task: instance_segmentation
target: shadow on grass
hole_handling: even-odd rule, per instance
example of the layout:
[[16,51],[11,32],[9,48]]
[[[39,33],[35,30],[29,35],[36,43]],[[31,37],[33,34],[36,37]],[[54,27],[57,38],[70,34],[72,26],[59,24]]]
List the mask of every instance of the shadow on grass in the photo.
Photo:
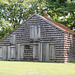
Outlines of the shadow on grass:
[[50,62],[38,61],[21,61],[13,60],[15,61],[9,60],[4,62],[26,62],[37,63],[55,63],[60,64],[56,62]]
[[75,62],[68,62],[71,63],[75,64]]
[[14,60],[16,61],[9,60],[5,62],[28,62],[37,63],[35,62],[40,63],[55,63],[53,62],[49,62],[37,61],[18,61]]

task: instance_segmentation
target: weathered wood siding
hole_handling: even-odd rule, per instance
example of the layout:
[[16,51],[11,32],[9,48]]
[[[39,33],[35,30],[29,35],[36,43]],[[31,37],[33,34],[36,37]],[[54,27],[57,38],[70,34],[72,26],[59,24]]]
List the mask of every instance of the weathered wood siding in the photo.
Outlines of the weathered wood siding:
[[64,40],[64,61],[66,62],[71,61],[75,61],[75,36],[69,33],[65,32],[64,37],[65,35]]
[[74,62],[75,60],[75,35],[72,35],[72,39],[70,52],[70,56],[69,61],[70,61]]
[[72,53],[72,57],[71,61],[75,62],[75,35],[73,35],[73,47],[71,53]]
[[7,57],[8,55],[8,60],[11,60],[11,46],[8,46],[8,54]]
[[2,47],[0,47],[0,60],[2,60]]
[[[32,16],[31,18],[21,25],[9,35],[4,39],[0,42],[0,45],[3,46],[8,46],[8,52],[9,56],[8,54],[8,59],[10,59],[10,53],[9,55],[10,51],[10,47],[13,43],[16,47],[15,51],[16,53],[15,57],[16,56],[15,60],[21,60],[21,58],[24,60],[35,60],[37,59],[34,59],[33,49],[34,43],[38,44],[39,43],[41,47],[40,49],[43,49],[42,46],[43,43],[46,43],[52,45],[50,46],[54,46],[54,49],[53,54],[55,55],[51,57],[53,58],[49,59],[49,61],[60,62],[64,62],[64,52],[65,54],[64,49],[64,37],[66,34],[64,36],[64,31],[59,28],[48,22],[44,19],[41,17],[37,15]],[[31,30],[30,31],[30,26],[33,26],[31,25],[37,26],[35,25],[39,25],[40,29],[39,28],[40,33],[39,31],[40,36],[37,36],[41,38],[36,39],[38,38],[34,39],[29,37],[33,37],[30,32]],[[43,56],[42,55],[43,50],[41,51],[40,52],[40,56],[37,60],[40,61],[42,61]],[[25,45],[30,45],[30,49],[25,49]],[[13,35],[16,35],[14,36],[13,37],[13,38],[10,37]],[[12,40],[10,39],[14,39],[14,41],[9,41]],[[47,44],[47,50],[49,46]],[[15,39],[16,36],[16,41]],[[10,43],[13,42],[12,44]],[[21,46],[22,44],[22,48]],[[22,55],[23,53],[23,57]],[[48,56],[47,57],[48,59]],[[4,58],[5,60],[5,57]]]

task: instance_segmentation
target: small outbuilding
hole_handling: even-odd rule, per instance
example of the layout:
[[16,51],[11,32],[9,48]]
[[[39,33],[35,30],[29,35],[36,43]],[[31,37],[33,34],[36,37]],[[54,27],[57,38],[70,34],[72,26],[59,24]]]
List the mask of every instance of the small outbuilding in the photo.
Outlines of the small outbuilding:
[[48,14],[45,14],[44,17],[37,14],[32,15],[26,22],[25,22],[18,27],[9,35],[4,38],[0,43],[0,60],[21,60],[36,61],[40,61],[57,62],[62,62],[75,61],[75,32],[74,32],[63,25],[48,18]]

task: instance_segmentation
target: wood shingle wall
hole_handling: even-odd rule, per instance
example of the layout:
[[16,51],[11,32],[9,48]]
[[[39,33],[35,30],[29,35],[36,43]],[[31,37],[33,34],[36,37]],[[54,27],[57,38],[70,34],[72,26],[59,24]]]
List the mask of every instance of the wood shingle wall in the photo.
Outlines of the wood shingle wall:
[[[0,42],[0,59],[3,60],[29,60],[40,61],[44,60],[44,62],[46,58],[45,58],[46,56],[48,60],[52,62],[64,62],[64,56],[66,57],[66,51],[69,49],[65,46],[68,46],[67,45],[72,43],[71,39],[72,40],[71,36],[72,37],[74,36],[70,35],[70,38],[68,38],[66,33],[63,33],[65,32],[61,29],[55,26],[47,21],[41,17],[37,15],[34,15],[24,23],[21,25],[9,35]],[[31,25],[35,26],[39,25],[40,29],[40,35],[39,37],[41,38],[35,39],[30,38],[30,26],[33,26]],[[37,57],[37,55],[40,57],[36,58],[33,57],[35,57],[34,53],[33,49],[34,51],[34,45],[39,45],[39,49],[43,49],[41,50],[43,51],[39,52],[38,51],[39,55],[38,54],[35,56]],[[48,50],[49,52],[49,46],[50,48],[53,47],[52,49],[54,50],[52,53],[53,55],[54,53],[54,57],[52,54],[52,57],[48,57],[48,53],[50,53],[46,51]],[[24,46],[28,45],[29,47],[29,49],[28,49]],[[45,56],[43,56],[44,54],[42,53],[45,53]],[[68,40],[68,39],[70,39],[69,43]],[[75,45],[75,42],[73,42],[74,43]],[[65,61],[66,60],[68,59],[65,59]],[[45,45],[45,49],[44,47]],[[15,40],[12,40],[13,39]],[[65,44],[66,42],[66,45]],[[69,50],[70,52],[70,49]],[[50,54],[51,55],[51,52]],[[67,48],[67,50],[66,49]]]
[[70,61],[74,62],[75,60],[75,35],[72,36],[73,40],[72,38],[72,44],[71,42],[72,46],[70,52],[71,53],[70,56]]
[[66,62],[71,61],[75,61],[75,39],[74,35],[73,35],[69,33],[65,32],[64,37],[65,35],[64,40],[65,40],[64,43],[64,61]]

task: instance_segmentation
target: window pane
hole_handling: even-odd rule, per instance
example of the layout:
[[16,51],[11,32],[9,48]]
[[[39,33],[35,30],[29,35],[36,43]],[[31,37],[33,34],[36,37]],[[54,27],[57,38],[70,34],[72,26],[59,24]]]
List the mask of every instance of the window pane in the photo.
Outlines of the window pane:
[[30,45],[25,45],[25,49],[30,49]]

